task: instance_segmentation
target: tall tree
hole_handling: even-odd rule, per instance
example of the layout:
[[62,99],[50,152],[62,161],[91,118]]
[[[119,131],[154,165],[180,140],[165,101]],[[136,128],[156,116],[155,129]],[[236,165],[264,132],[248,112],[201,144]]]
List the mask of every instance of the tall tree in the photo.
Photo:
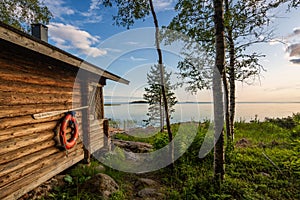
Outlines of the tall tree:
[[171,143],[170,156],[172,162],[174,157],[173,150],[174,150],[173,143],[173,136],[171,130],[168,105],[165,87],[165,82],[163,74],[164,74],[163,61],[162,51],[160,47],[160,34],[158,21],[156,13],[153,5],[153,1],[151,0],[127,1],[129,0],[103,0],[103,6],[115,6],[119,9],[117,15],[113,17],[117,25],[124,26],[128,28],[134,24],[134,20],[140,19],[144,19],[148,15],[151,13],[153,19],[155,30],[155,44],[158,57],[158,64],[160,71],[161,86],[162,96],[164,104],[165,117],[168,135],[169,141]]
[[224,179],[225,170],[224,165],[224,140],[223,125],[224,121],[223,104],[222,78],[225,65],[225,50],[224,27],[224,19],[223,4],[223,0],[213,0],[214,16],[215,38],[215,47],[216,51],[215,60],[215,65],[213,71],[213,83],[214,117],[214,124],[215,122],[214,135],[215,144],[214,153],[214,172],[215,178],[217,182]]
[[28,32],[30,31],[30,25],[33,23],[39,23],[48,24],[52,16],[51,12],[49,10],[41,1],[37,0],[1,0],[0,3],[0,21],[12,26],[23,31]]
[[[226,48],[226,64],[223,76],[223,83],[225,92],[226,118],[226,130],[228,143],[232,142],[234,133],[235,99],[235,80],[245,81],[258,75],[263,68],[259,63],[259,59],[262,55],[255,53],[249,54],[246,50],[250,45],[254,43],[267,41],[270,37],[271,31],[264,30],[269,21],[267,14],[268,7],[265,0],[252,1],[242,0],[235,1],[225,0],[225,5],[224,24],[225,28]],[[168,28],[179,31],[185,35],[189,36],[201,46],[199,53],[201,56],[196,57],[197,59],[191,58],[190,54],[185,53],[185,60],[178,65],[184,78],[188,77],[189,88],[194,92],[198,89],[210,88],[210,82],[207,82],[206,74],[212,74],[208,72],[202,72],[208,70],[215,52],[214,37],[212,30],[214,26],[212,19],[213,13],[212,6],[209,2],[201,0],[182,0],[175,7],[179,14],[173,19]],[[195,67],[199,65],[207,65],[207,67]],[[188,40],[187,47],[191,46]],[[204,55],[203,51],[207,52]],[[200,72],[195,72],[197,70]]]
[[[156,125],[158,120],[159,122],[161,131],[163,131],[164,127],[164,117],[165,115],[162,94],[160,76],[160,70],[158,66],[159,65],[155,65],[153,66],[152,66],[148,74],[147,75],[147,82],[149,86],[145,88],[145,91],[144,98],[148,103],[149,104],[148,111],[147,115],[149,116],[149,120],[146,120],[147,123]],[[166,93],[168,105],[169,113],[169,118],[171,118],[171,114],[175,112],[174,106],[177,102],[175,95],[173,91],[171,91],[175,89],[175,85],[171,85],[171,77],[172,73],[170,72],[171,73],[166,72],[165,67],[164,68],[164,76]]]

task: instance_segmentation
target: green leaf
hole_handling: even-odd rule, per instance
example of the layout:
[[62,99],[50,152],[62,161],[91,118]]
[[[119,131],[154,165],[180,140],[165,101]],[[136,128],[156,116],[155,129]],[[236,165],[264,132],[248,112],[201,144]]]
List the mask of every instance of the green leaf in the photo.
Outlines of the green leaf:
[[64,178],[64,182],[65,180],[66,182],[71,184],[72,182],[73,184],[73,179],[70,175],[66,174]]

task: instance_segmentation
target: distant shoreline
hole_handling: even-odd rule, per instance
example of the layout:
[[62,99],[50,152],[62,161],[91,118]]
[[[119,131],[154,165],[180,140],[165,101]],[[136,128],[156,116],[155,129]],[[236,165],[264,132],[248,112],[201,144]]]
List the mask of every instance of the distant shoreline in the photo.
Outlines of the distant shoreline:
[[[261,101],[263,102],[236,102],[236,104],[300,104],[300,100],[299,102],[291,101],[293,102],[271,102],[265,101],[267,102]],[[115,106],[127,104],[147,104],[147,102],[142,100],[137,100],[139,101],[125,102],[105,103],[104,106]],[[176,104],[213,104],[213,102],[179,102]]]

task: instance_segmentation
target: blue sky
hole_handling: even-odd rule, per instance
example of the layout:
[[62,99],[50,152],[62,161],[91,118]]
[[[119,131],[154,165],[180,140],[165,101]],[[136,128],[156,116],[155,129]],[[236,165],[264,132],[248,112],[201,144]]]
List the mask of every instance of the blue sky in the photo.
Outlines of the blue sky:
[[[153,27],[153,19],[149,16],[143,21],[137,21],[133,27],[129,30],[125,28],[112,25],[113,23],[112,16],[117,10],[113,8],[105,8],[99,6],[99,0],[74,1],[70,0],[43,0],[54,16],[49,25],[49,43],[118,75],[122,76],[131,82],[129,86],[114,83],[109,81],[105,89],[105,95],[110,96],[129,96],[133,99],[142,97],[143,89],[146,85],[146,74],[151,65],[155,64],[157,60],[154,43]],[[294,65],[290,60],[300,58],[300,14],[299,9],[286,14],[285,9],[276,10],[276,14],[279,18],[274,19],[274,42],[266,44],[255,45],[248,51],[261,52],[267,55],[261,62],[267,71],[251,85],[244,83],[238,83],[237,92],[237,101],[300,101],[300,63]],[[175,14],[173,10],[174,0],[154,0],[160,25],[167,25]],[[164,54],[164,63],[166,64],[168,71],[176,72],[176,64],[180,57],[179,53],[180,49],[180,44],[176,43],[171,46],[163,46]],[[211,101],[211,91],[207,91],[199,92],[197,96],[184,92],[184,89],[179,89],[176,93],[180,101]],[[285,41],[285,45],[275,41],[277,40]]]

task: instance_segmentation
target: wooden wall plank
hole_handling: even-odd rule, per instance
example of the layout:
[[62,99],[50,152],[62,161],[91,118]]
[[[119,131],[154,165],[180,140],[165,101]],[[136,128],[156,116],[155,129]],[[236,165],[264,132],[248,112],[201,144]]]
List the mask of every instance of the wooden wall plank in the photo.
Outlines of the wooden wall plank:
[[15,137],[25,136],[28,135],[50,130],[53,132],[52,130],[57,126],[57,121],[51,121],[53,122],[48,122],[37,124],[26,125],[12,128],[8,129],[0,130],[0,141],[9,140],[7,139],[12,139]]
[[32,145],[39,142],[43,141],[50,140],[54,137],[54,133],[51,131],[44,131],[46,132],[30,133],[29,131],[29,135],[21,136],[23,137],[12,138],[6,139],[8,138],[7,136],[5,141],[1,141],[0,144],[1,148],[0,149],[0,158],[2,153],[3,154],[4,154],[26,146]]
[[21,168],[28,165],[33,162],[34,162],[43,158],[51,155],[60,151],[59,149],[54,147],[50,147],[49,149],[45,149],[40,151],[21,158],[8,163],[9,164],[6,164],[0,165],[0,177],[11,172]]
[[21,116],[30,115],[43,112],[47,112],[57,110],[62,110],[71,109],[72,107],[72,103],[56,103],[52,104],[44,104],[24,105],[10,105],[6,106],[2,105],[0,107],[0,120],[1,118],[12,117],[16,117]]
[[48,122],[57,121],[57,122],[64,117],[65,114],[63,112],[62,114],[51,117],[39,119],[33,119],[32,115],[29,115],[16,117],[1,119],[0,120],[0,130],[2,129],[6,129],[19,126],[33,124],[37,124],[45,122]]
[[43,141],[38,143],[32,144],[34,145],[27,146],[11,151],[0,156],[0,165],[11,161],[16,160],[20,158],[40,151],[47,148],[55,146],[56,142],[53,140],[46,140],[48,141]]
[[3,80],[0,74],[0,91],[8,92],[13,91],[17,91],[23,93],[30,93],[49,94],[61,94],[72,95],[73,93],[73,87],[68,87],[70,88],[65,87],[49,86],[48,85],[34,84],[18,81],[13,81]]
[[2,193],[0,193],[0,199],[6,200],[17,199],[29,191],[35,188],[44,182],[66,169],[80,161],[84,158],[83,151],[80,149],[75,150],[77,151],[70,153],[67,158],[64,153],[64,152],[59,153],[65,156],[63,157],[59,159],[53,159],[53,161],[52,165],[46,166],[44,168],[26,176],[11,183],[2,188]]
[[37,104],[56,103],[60,103],[64,104],[71,103],[75,101],[77,101],[81,98],[74,98],[74,100],[72,95],[62,94],[48,94],[28,93],[8,92],[4,92],[0,91],[0,105],[18,105],[23,104],[21,105],[28,104]]
[[61,80],[48,77],[46,75],[44,76],[35,75],[31,73],[27,73],[21,72],[16,73],[16,71],[6,69],[1,67],[0,70],[0,72],[2,80],[12,81],[16,81],[33,84],[50,86],[61,87],[73,88],[75,79],[68,81],[61,81]]

